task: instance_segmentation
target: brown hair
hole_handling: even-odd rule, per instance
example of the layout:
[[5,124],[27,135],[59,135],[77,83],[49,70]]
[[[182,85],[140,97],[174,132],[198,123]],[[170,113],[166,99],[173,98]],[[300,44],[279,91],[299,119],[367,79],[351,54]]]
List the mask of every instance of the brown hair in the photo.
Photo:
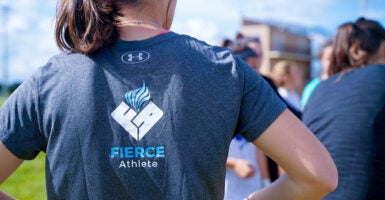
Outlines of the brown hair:
[[385,40],[385,31],[383,27],[378,23],[374,21],[361,18],[354,23],[346,23],[341,25],[338,29],[334,40],[333,47],[333,53],[329,69],[328,74],[331,75],[350,69],[362,67],[368,64],[369,57],[374,56],[377,52],[381,44],[381,42]]
[[382,43],[380,42],[385,40],[385,29],[376,21],[368,19],[361,17],[354,23],[360,28],[367,33],[368,37],[362,44],[363,45],[363,49],[367,50],[370,55],[375,54],[379,48],[381,44]]
[[[329,75],[332,75],[350,68],[356,68],[360,66],[365,64],[366,57],[366,53],[361,50],[360,46],[362,42],[361,39],[364,33],[358,26],[353,23],[346,23],[338,27],[337,33],[334,40],[333,47],[333,53],[330,64],[329,69]],[[359,51],[358,55],[360,55],[355,59],[351,59],[351,52],[357,52]]]
[[60,49],[87,54],[93,54],[101,48],[113,44],[118,38],[119,34],[115,25],[116,21],[115,20],[118,15],[118,7],[114,0],[61,0],[61,1],[57,8],[55,34],[57,43]]

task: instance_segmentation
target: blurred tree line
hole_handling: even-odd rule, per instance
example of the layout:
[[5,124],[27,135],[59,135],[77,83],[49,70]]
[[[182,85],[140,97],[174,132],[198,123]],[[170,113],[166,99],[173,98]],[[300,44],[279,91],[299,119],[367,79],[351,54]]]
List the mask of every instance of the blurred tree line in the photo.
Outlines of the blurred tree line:
[[[16,82],[8,86],[8,94],[10,94],[14,92],[21,84],[21,82]],[[2,91],[4,86],[1,84],[0,85],[0,91]]]

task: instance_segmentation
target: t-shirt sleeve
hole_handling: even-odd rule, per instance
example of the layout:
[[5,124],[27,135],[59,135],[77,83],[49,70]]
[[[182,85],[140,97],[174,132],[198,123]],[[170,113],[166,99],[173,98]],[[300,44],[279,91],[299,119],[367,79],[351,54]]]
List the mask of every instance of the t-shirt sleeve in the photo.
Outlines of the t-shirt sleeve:
[[243,95],[236,133],[240,133],[243,137],[249,141],[253,141],[259,137],[275,120],[286,108],[286,106],[282,100],[278,97],[276,93],[271,87],[264,79],[261,75],[260,75],[253,69],[245,63],[243,61],[239,61],[238,64],[240,68],[243,72],[244,80]]
[[0,108],[0,140],[14,155],[22,159],[27,159],[27,160],[35,158],[38,153],[45,150],[42,134],[40,133],[38,111],[39,113],[38,101],[37,75],[36,74],[22,83]]

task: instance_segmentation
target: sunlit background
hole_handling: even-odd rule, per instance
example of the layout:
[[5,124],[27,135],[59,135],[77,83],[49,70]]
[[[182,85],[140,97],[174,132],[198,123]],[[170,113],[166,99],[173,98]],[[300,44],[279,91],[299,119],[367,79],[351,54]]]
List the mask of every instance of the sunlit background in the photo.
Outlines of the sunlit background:
[[[188,34],[205,41],[210,44],[217,45],[225,38],[233,38],[240,28],[243,19],[257,20],[259,21],[297,29],[303,32],[317,42],[332,37],[337,26],[348,21],[353,21],[361,16],[377,20],[383,25],[385,24],[385,0],[271,0],[267,1],[263,0],[179,0],[172,30],[179,33]],[[54,41],[54,20],[57,1],[48,0],[0,0],[1,9],[0,18],[0,53],[1,57],[0,68],[0,83],[10,85],[16,82],[21,82],[31,75],[37,68],[45,64],[49,58],[59,52]]]

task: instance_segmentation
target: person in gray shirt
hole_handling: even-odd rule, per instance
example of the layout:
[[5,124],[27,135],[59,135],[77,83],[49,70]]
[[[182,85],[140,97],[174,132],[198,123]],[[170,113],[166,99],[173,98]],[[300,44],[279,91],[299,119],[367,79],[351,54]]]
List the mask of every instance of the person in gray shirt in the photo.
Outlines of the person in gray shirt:
[[351,200],[374,199],[384,199],[385,195],[385,122],[385,29],[376,21],[362,18],[354,22],[343,23],[338,28],[333,47],[333,54],[329,71],[330,78],[320,83],[311,97],[303,113],[303,121],[316,135],[329,151],[337,166],[339,177],[339,184],[336,190],[325,197],[324,200],[347,199]]
[[256,145],[283,167],[287,173],[271,186],[250,195],[249,199],[318,199],[335,189],[337,182],[337,174],[335,166],[328,152],[306,127],[289,111],[266,82],[255,71],[225,48],[211,46],[194,38],[169,31],[176,6],[176,0],[146,0],[106,1],[86,0],[82,1],[62,0],[57,9],[56,33],[57,43],[64,52],[54,57],[21,85],[0,109],[0,184],[26,159],[33,159],[40,152],[46,152],[46,179],[48,199],[223,199],[224,187],[225,165],[230,142],[237,132]]

